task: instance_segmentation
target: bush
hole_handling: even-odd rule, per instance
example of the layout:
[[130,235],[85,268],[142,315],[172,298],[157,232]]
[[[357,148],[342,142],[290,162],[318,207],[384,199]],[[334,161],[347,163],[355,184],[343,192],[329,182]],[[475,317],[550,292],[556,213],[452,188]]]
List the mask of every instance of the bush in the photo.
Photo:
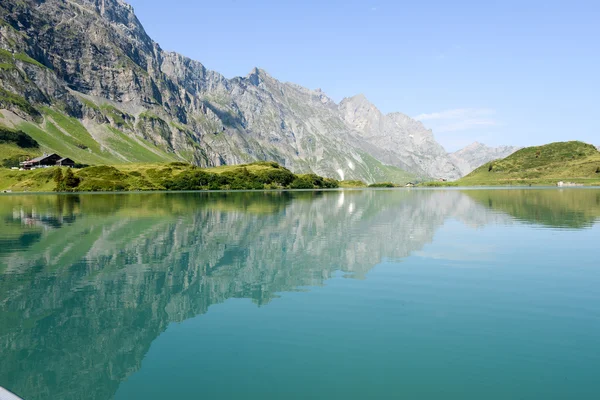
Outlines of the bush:
[[600,174],[600,167],[599,165],[596,169],[595,173],[598,174]]
[[0,143],[14,144],[22,148],[39,148],[38,142],[32,138],[27,134],[21,131],[17,131],[1,127],[0,126]]
[[381,183],[375,183],[368,186],[371,188],[391,188],[396,187],[396,185],[390,182],[385,182]]
[[305,176],[298,176],[290,185],[291,190],[292,189],[314,189],[314,186],[311,179],[309,177]]
[[80,178],[75,176],[70,168],[63,174],[61,168],[57,168],[53,175],[53,179],[56,183],[55,191],[59,192],[63,192],[72,191],[79,186],[80,182],[81,182]]
[[201,190],[213,183],[214,185],[214,177],[210,176],[216,174],[209,174],[201,170],[194,170],[190,171],[186,171],[176,176],[163,181],[163,186],[169,190]]
[[295,179],[295,175],[290,171],[284,168],[279,168],[278,165],[276,169],[260,170],[255,173],[256,179],[260,182],[267,185],[272,185],[274,184],[282,187],[286,187],[292,183]]
[[172,162],[167,165],[174,167],[190,167],[191,165],[191,164],[183,162]]

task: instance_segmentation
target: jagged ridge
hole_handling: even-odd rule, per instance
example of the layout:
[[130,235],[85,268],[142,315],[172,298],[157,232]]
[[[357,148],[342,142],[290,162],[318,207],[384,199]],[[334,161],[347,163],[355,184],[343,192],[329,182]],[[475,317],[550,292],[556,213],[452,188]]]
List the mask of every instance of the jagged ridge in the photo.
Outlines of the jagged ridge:
[[[383,181],[403,182],[421,177],[459,178],[461,174],[431,133],[419,122],[399,113],[384,115],[362,96],[346,99],[338,105],[319,90],[311,90],[276,80],[263,70],[255,69],[247,76],[228,79],[197,62],[176,53],[163,51],[147,34],[130,6],[121,0],[18,1],[0,0],[0,45],[5,51],[2,55],[0,106],[5,109],[5,124],[25,130],[47,148],[64,153],[80,162],[99,163],[168,160],[185,160],[201,166],[214,166],[265,160],[275,161],[298,173],[312,172],[337,179],[361,179],[368,182]],[[71,117],[70,125],[76,126],[77,135],[73,134],[66,117]]]

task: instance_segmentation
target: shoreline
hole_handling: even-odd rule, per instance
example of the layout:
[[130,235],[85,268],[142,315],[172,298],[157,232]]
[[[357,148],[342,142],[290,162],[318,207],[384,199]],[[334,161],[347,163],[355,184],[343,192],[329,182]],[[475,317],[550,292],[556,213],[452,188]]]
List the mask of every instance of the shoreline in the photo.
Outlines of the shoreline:
[[313,189],[268,189],[246,190],[148,190],[126,191],[87,191],[67,192],[45,191],[36,191],[0,192],[0,196],[5,196],[16,195],[20,196],[33,195],[59,195],[63,196],[74,195],[100,195],[113,194],[117,195],[136,194],[176,194],[209,193],[293,193],[320,192],[335,192],[358,191],[432,191],[440,190],[461,191],[490,190],[586,190],[600,189],[600,185],[586,186],[572,186],[562,187],[546,185],[542,186],[455,186],[423,187],[405,187],[383,188],[360,187],[358,188],[335,188]]

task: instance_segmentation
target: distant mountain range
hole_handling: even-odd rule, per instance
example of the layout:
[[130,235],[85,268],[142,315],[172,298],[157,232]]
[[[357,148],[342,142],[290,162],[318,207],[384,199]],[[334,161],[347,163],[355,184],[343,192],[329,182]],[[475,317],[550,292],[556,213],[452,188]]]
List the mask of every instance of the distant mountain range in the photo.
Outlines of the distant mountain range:
[[402,182],[435,178],[456,179],[494,158],[503,157],[515,151],[514,147],[490,148],[477,144],[449,155],[423,124],[401,113],[383,114],[362,95],[345,99],[337,104],[319,90],[310,90],[294,84],[280,82],[261,69],[255,69],[247,76],[228,79],[197,62],[176,53],[163,51],[147,34],[129,5],[120,0],[0,0],[0,124],[25,131],[47,149],[86,164],[105,164],[183,160],[202,166],[245,163],[260,160],[276,161],[297,173],[311,172],[338,179],[360,179],[370,183],[378,181]]

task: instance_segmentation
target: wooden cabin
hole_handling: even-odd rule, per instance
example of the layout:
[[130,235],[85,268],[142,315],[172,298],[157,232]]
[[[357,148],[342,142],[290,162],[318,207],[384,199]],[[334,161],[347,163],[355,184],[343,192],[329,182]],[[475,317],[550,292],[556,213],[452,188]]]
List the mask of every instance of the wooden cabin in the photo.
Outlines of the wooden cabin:
[[74,167],[75,164],[74,161],[69,158],[62,157],[55,153],[50,154],[44,154],[43,156],[37,157],[33,159],[24,161],[20,163],[21,167],[26,170],[34,169],[39,168],[47,168],[57,166]]

